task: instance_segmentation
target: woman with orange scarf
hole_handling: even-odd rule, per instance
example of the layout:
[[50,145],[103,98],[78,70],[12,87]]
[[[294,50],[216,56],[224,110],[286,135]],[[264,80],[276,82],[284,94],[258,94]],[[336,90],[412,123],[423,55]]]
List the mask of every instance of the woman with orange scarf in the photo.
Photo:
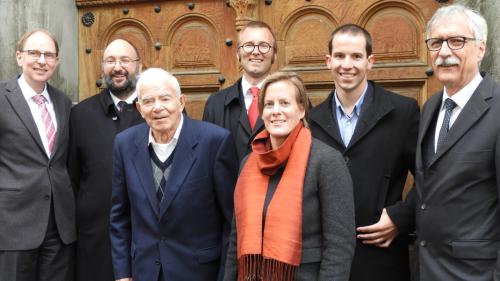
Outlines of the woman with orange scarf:
[[344,160],[339,152],[312,137],[307,125],[308,100],[302,80],[294,73],[277,73],[272,75],[265,80],[259,98],[259,111],[265,125],[265,130],[258,134],[252,143],[252,153],[244,160],[235,191],[235,214],[226,264],[224,280],[231,281],[241,280],[284,281],[306,280],[343,281],[348,280],[355,244],[354,210],[351,179]]

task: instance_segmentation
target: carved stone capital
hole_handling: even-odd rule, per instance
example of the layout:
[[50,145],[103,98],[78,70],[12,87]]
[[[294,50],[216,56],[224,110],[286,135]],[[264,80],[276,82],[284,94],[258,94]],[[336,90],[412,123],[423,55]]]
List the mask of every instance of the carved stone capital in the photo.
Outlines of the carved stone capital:
[[235,10],[236,14],[236,30],[239,32],[242,28],[245,25],[250,21],[251,21],[256,19],[256,15],[257,9],[256,0],[229,0],[230,6]]

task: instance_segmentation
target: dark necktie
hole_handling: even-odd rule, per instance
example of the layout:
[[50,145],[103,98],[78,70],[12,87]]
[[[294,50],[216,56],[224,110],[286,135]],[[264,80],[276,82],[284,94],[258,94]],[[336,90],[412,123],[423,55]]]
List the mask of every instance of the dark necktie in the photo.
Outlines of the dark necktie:
[[258,108],[258,98],[260,91],[261,90],[257,87],[252,87],[251,86],[250,91],[252,95],[252,102],[248,110],[248,117],[250,126],[253,131],[257,119],[259,115]]
[[447,98],[444,102],[445,111],[445,115],[443,121],[439,134],[436,152],[438,148],[439,149],[445,140],[448,132],[449,131],[451,115],[453,110],[456,106],[455,102],[449,98]]
[[128,104],[124,101],[119,101],[118,103],[119,111],[122,112],[125,110],[125,106]]

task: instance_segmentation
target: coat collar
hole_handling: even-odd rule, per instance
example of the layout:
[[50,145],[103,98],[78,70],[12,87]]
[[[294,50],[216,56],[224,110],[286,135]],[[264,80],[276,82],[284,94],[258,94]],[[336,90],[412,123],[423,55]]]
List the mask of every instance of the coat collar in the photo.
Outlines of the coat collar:
[[334,94],[335,90],[332,91],[326,100],[316,107],[311,113],[310,118],[316,123],[331,137],[340,145],[345,148],[345,152],[358,144],[363,137],[369,133],[382,118],[394,109],[394,106],[392,102],[385,93],[385,90],[377,85],[373,82],[369,81],[369,86],[367,91],[361,113],[356,126],[354,133],[348,146],[346,148],[341,137],[340,132],[336,118],[335,109],[331,106],[334,102]]

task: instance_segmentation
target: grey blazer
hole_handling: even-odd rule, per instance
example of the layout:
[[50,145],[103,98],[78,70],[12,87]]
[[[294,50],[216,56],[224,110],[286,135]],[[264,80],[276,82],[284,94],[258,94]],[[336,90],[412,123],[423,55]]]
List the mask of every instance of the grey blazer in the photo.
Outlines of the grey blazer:
[[[352,182],[345,163],[340,153],[336,150],[316,139],[313,140],[305,178],[303,196],[302,256],[297,281],[348,281],[355,245],[355,230]],[[237,280],[237,236],[234,218],[233,222],[224,280],[231,281]]]
[[40,136],[30,109],[18,85],[17,78],[8,81],[0,82],[0,228],[0,251],[33,249],[38,247],[45,237],[51,205],[53,201],[55,218],[59,234],[64,243],[70,243],[75,241],[76,237],[74,196],[66,166],[69,131],[68,124],[71,105],[70,99],[63,93],[48,84],[47,89],[53,103],[57,122],[57,132],[53,155],[49,160],[46,154]]
[[423,108],[416,157],[416,188],[409,198],[416,199],[416,226],[417,238],[415,250],[414,280],[426,281],[443,280],[457,280],[480,281],[500,280],[500,204],[500,85],[494,82],[490,76],[486,75],[451,127],[444,143],[434,155],[433,137],[437,113],[441,105],[442,93],[438,93],[429,99]]

